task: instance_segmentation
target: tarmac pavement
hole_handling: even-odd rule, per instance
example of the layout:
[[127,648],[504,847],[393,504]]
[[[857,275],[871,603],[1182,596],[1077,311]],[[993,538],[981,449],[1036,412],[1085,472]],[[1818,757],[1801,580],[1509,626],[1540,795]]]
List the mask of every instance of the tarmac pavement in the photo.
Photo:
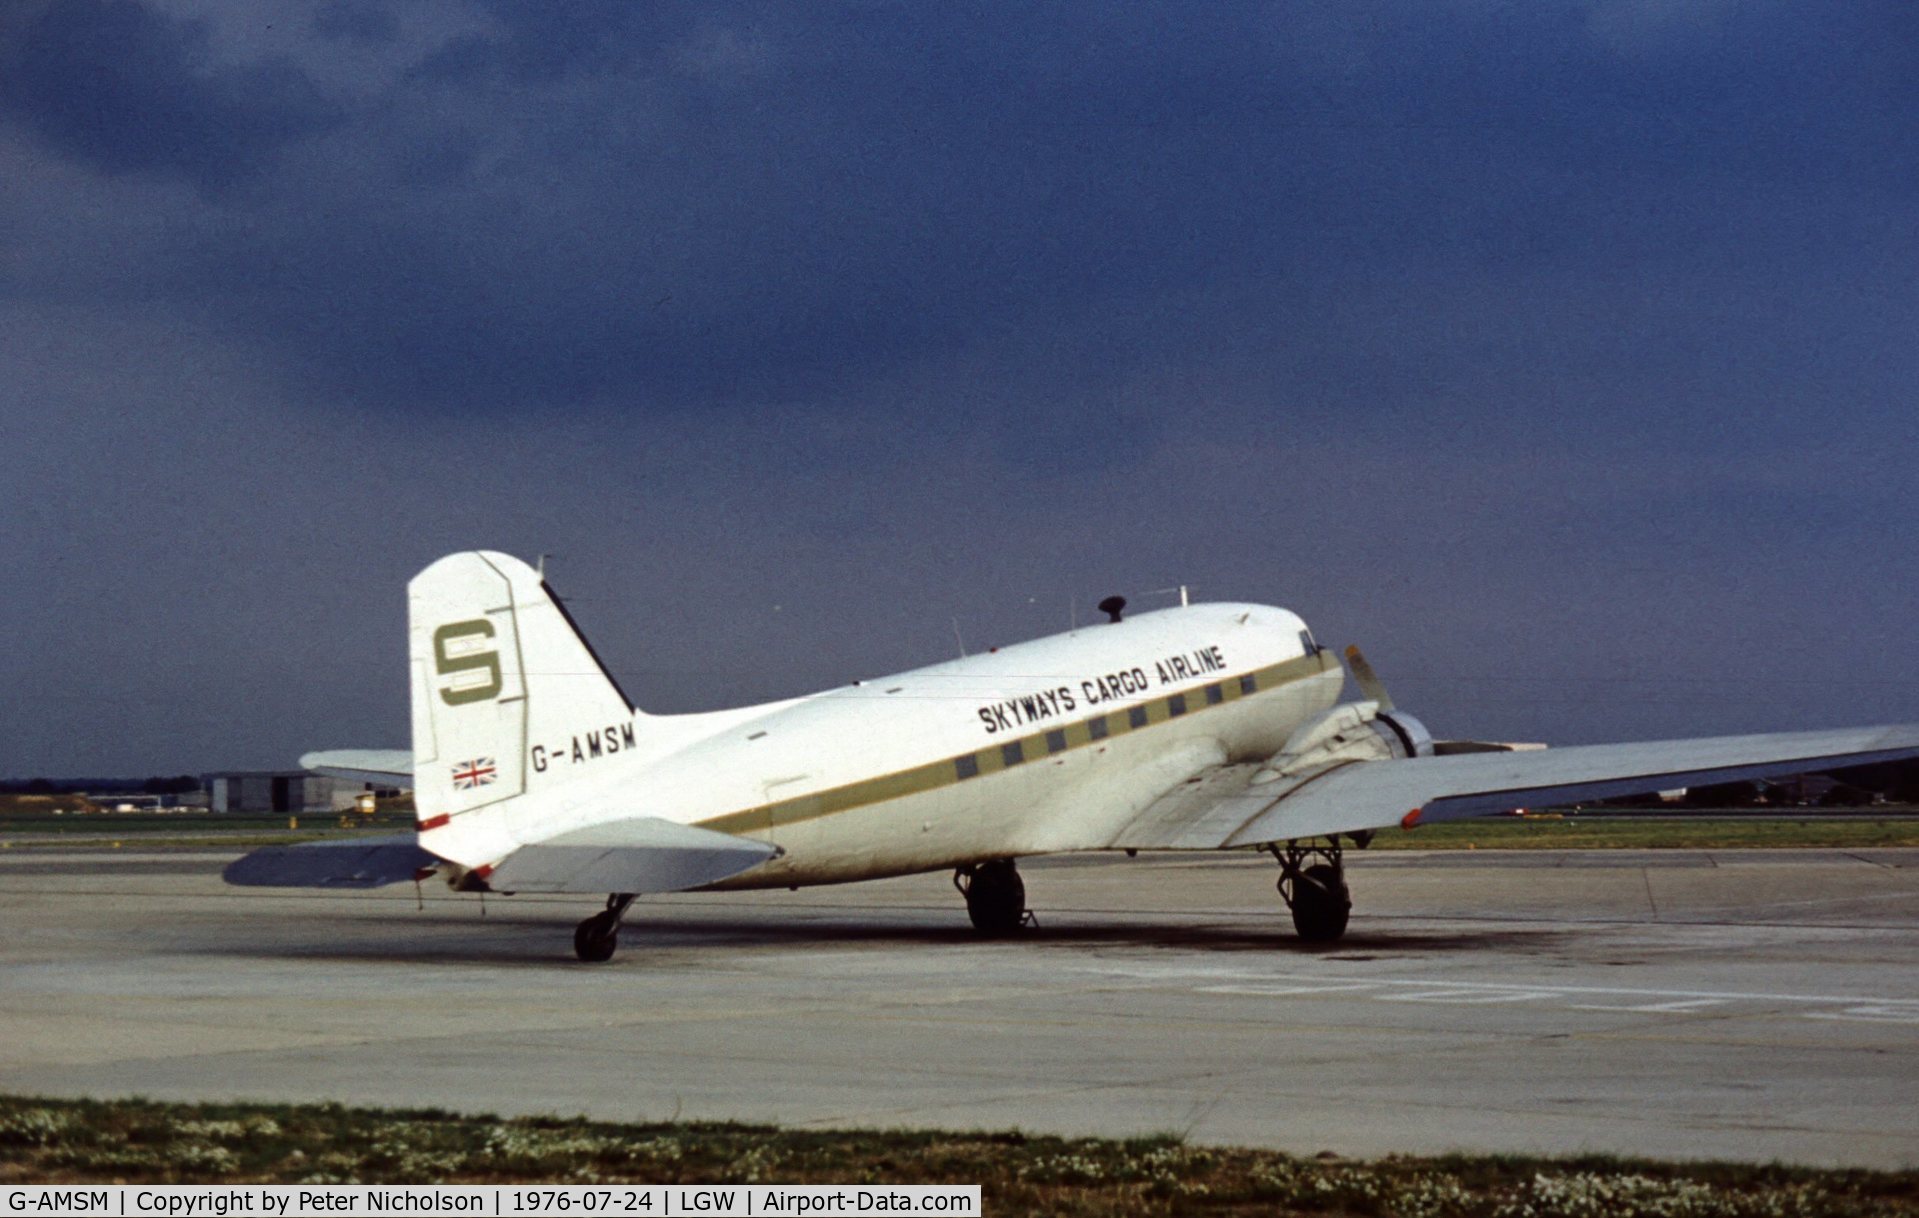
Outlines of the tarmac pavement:
[[1919,851],[1386,852],[1348,855],[1356,912],[1345,940],[1322,948],[1295,941],[1263,856],[1064,857],[1021,864],[1039,927],[1014,941],[976,941],[945,874],[807,891],[643,897],[610,964],[586,967],[571,958],[571,925],[598,906],[585,898],[471,898],[428,886],[422,911],[411,886],[351,893],[226,888],[217,874],[230,855],[59,849],[0,852],[0,1091],[15,1094],[311,1101],[631,1119],[712,1118],[820,1127],[914,1126],[1116,1135],[1179,1131],[1197,1142],[1270,1146],[1298,1153],[1583,1152],[1901,1168],[1919,1161]]

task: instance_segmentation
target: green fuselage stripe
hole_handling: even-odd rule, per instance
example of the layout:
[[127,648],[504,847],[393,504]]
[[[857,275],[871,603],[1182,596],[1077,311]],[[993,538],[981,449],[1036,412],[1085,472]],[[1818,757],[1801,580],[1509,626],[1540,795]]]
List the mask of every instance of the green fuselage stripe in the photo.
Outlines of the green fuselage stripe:
[[[811,794],[760,805],[697,822],[701,827],[737,834],[775,830],[791,824],[979,779],[1024,764],[1030,764],[1134,731],[1144,730],[1180,717],[1195,715],[1322,674],[1338,665],[1330,650],[1322,650],[1247,673],[1227,676],[1119,709],[1015,738],[995,739],[980,749]],[[1133,713],[1144,710],[1145,722],[1135,727]],[[1172,704],[1183,699],[1184,711],[1175,716]],[[1063,748],[1053,748],[1049,737],[1063,738]],[[1217,688],[1220,700],[1210,702],[1208,690]],[[1008,753],[1016,746],[1018,759],[1008,763]],[[1104,724],[1104,732],[1096,737],[1094,724]]]

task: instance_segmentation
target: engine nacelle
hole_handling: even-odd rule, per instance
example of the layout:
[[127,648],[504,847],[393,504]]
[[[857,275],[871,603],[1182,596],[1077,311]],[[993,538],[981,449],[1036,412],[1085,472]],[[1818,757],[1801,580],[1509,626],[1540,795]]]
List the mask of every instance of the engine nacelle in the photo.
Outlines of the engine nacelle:
[[1398,750],[1394,755],[1402,757],[1432,756],[1435,751],[1435,742],[1424,724],[1409,713],[1396,709],[1377,713],[1373,721],[1375,730],[1379,730],[1382,724],[1395,736]]
[[1285,746],[1253,776],[1251,783],[1259,785],[1318,772],[1332,765],[1356,761],[1375,761],[1433,755],[1435,742],[1420,720],[1401,710],[1381,711],[1377,700],[1339,704],[1307,721],[1289,738]]

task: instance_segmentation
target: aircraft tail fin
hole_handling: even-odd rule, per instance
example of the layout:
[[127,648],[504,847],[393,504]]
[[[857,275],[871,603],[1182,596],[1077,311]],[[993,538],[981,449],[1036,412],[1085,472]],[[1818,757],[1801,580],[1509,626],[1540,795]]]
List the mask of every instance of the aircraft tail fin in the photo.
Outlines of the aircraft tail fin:
[[509,802],[527,793],[531,768],[544,788],[568,781],[571,758],[551,758],[550,751],[561,741],[592,740],[593,757],[635,749],[643,719],[582,636],[565,609],[533,568],[509,555],[485,551],[453,554],[430,565],[408,584],[414,791],[420,828],[430,849],[464,863],[491,862],[514,844],[506,812]]

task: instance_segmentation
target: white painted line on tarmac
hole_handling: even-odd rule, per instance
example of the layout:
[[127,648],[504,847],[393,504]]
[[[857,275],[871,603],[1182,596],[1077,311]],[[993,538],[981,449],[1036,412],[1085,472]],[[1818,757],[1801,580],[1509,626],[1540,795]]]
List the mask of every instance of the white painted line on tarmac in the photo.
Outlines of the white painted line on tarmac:
[[[1581,985],[1473,982],[1411,977],[1381,977],[1330,979],[1321,974],[1282,972],[1268,973],[1242,969],[1236,971],[1238,985],[1296,984],[1309,987],[1346,984],[1465,992],[1478,991],[1509,992],[1520,990],[1598,998],[1639,998],[1667,1001],[1696,1000],[1853,1006],[1863,1004],[1876,1004],[1905,1009],[1919,1007],[1919,998],[1864,994],[1833,995],[1748,991],[1729,991]],[[1175,966],[1162,969],[1137,967],[1083,966],[1073,971],[1128,978],[1151,983],[1176,984],[1224,978],[1229,971],[1216,967],[1194,969]]]
[[1456,989],[1438,989],[1400,993],[1384,993],[1373,995],[1378,1001],[1420,1003],[1438,1003],[1456,1005],[1482,1005],[1513,1002],[1545,1001],[1563,998],[1563,994],[1548,990],[1502,989],[1497,990],[1463,991]]
[[1725,1005],[1725,999],[1693,999],[1668,1002],[1629,1004],[1569,1003],[1567,1008],[1577,1010],[1652,1013],[1687,1012]]
[[[1832,995],[1734,991],[1695,991],[1646,988],[1458,981],[1399,977],[1332,979],[1293,973],[1260,975],[1245,969],[1175,967],[1090,967],[1078,971],[1125,977],[1152,987],[1173,987],[1197,994],[1263,998],[1351,998],[1379,1002],[1471,1006],[1541,1003],[1573,1011],[1650,1015],[1682,1015],[1739,1006],[1783,1007],[1792,1018],[1919,1026],[1919,999],[1863,995]],[[1221,981],[1221,974],[1235,971],[1240,979]]]
[[1206,993],[1237,994],[1273,997],[1349,993],[1378,988],[1371,982],[1351,982],[1347,983],[1293,985],[1230,985],[1198,987],[1197,992]]
[[1919,1004],[1896,1003],[1892,1004],[1870,1004],[1853,1007],[1837,1012],[1813,1012],[1804,1017],[1831,1020],[1910,1024],[1919,1025]]

